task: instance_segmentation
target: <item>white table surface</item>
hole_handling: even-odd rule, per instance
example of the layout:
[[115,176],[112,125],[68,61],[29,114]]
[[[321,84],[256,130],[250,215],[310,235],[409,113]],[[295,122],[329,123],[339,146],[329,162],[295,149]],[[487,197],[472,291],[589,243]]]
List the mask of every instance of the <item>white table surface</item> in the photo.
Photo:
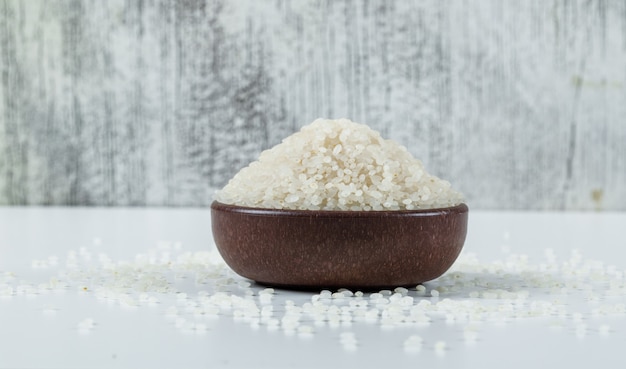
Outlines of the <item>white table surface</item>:
[[[164,368],[355,367],[378,368],[405,367],[436,368],[625,367],[626,316],[619,311],[597,314],[598,308],[626,303],[623,272],[626,268],[626,213],[555,213],[470,211],[469,233],[462,256],[466,258],[473,254],[485,262],[505,260],[513,255],[527,255],[530,265],[539,265],[545,261],[545,249],[552,248],[557,262],[568,262],[576,249],[583,261],[596,260],[603,263],[591,264],[615,276],[612,296],[605,294],[609,287],[605,274],[592,281],[594,299],[580,283],[563,295],[553,295],[551,291],[511,283],[510,290],[526,290],[529,294],[526,304],[541,301],[558,303],[562,310],[561,316],[454,321],[433,314],[431,324],[382,327],[380,321],[372,323],[357,321],[335,327],[302,322],[314,328],[313,334],[303,335],[233,317],[233,310],[224,309],[215,317],[197,316],[189,306],[202,290],[211,293],[214,286],[196,283],[189,277],[173,281],[171,292],[142,294],[138,291],[128,293],[133,303],[99,298],[89,283],[73,280],[68,271],[85,268],[87,274],[98,268],[97,259],[104,254],[112,261],[134,261],[137,254],[158,255],[165,250],[172,255],[214,249],[210,228],[210,212],[206,209],[8,208],[0,208],[0,286],[7,296],[0,296],[0,368]],[[302,305],[316,293],[276,290],[272,301],[274,318],[282,319],[286,299]],[[472,287],[433,299],[410,291],[416,302],[429,299],[434,305],[446,298],[456,301],[476,301],[487,306],[498,301],[469,297]],[[411,335],[419,335],[424,342],[419,352],[406,352],[404,343]],[[42,292],[42,284],[49,283],[53,277],[69,284],[63,291]],[[501,275],[487,272],[475,276],[479,283],[497,282]],[[350,348],[340,341],[342,332],[353,332],[358,344]],[[66,265],[72,249],[79,266]],[[94,320],[93,328],[81,329],[87,318]],[[468,329],[475,333],[476,341],[464,339]],[[438,280],[425,284],[429,290],[438,287]],[[445,351],[436,350],[437,342],[446,342]],[[242,291],[235,289],[226,293],[244,296]],[[255,296],[263,287],[252,285]],[[235,276],[235,284],[244,280]]]

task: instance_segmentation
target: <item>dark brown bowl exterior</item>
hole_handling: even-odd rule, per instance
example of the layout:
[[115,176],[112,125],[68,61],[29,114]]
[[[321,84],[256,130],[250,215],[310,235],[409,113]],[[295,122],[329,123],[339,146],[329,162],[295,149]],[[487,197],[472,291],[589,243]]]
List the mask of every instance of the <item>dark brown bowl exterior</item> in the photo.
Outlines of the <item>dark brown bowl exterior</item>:
[[229,266],[238,274],[263,284],[303,289],[338,288],[352,288],[371,289],[401,286],[411,286],[437,278],[450,268],[462,249],[467,231],[468,207],[464,204],[449,208],[409,211],[311,211],[266,209],[242,207],[213,202],[211,206],[212,231],[217,248]]

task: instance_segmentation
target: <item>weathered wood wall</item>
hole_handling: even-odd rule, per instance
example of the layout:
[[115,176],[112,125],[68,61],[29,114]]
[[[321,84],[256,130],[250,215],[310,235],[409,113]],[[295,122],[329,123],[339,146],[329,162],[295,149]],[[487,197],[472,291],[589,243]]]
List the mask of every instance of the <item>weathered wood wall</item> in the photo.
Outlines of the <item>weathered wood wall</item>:
[[473,209],[626,209],[626,2],[621,0],[489,1],[296,1],[54,0],[46,1],[0,0],[0,204],[141,205],[208,205],[212,188],[221,186],[258,153],[318,117],[348,117],[367,124],[407,146],[434,173],[449,180],[464,193]]

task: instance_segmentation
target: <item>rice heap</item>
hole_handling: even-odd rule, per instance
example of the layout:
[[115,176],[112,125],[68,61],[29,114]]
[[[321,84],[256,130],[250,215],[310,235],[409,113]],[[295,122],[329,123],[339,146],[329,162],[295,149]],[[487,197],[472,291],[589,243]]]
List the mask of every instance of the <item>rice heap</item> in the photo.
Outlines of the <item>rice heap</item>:
[[386,140],[368,126],[345,119],[333,120],[318,119],[287,138],[274,147],[261,153],[260,157],[235,175],[222,190],[216,192],[215,199],[222,203],[248,207],[277,209],[373,211],[388,210],[406,210],[440,208],[454,206],[462,202],[462,195],[451,188],[450,183],[427,173],[421,161],[413,157],[406,148],[391,140]]

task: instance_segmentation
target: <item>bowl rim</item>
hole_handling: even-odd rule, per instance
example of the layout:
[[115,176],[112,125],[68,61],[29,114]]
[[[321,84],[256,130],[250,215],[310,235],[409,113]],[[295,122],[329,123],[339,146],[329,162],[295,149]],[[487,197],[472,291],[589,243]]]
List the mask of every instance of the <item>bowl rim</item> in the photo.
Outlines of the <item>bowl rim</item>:
[[283,209],[259,208],[227,204],[214,200],[210,205],[211,210],[223,211],[233,213],[238,213],[253,216],[288,217],[304,217],[327,218],[374,218],[397,217],[412,217],[410,216],[424,217],[467,213],[469,209],[468,205],[463,202],[451,207],[408,210],[383,210],[357,211],[335,210],[305,210]]

